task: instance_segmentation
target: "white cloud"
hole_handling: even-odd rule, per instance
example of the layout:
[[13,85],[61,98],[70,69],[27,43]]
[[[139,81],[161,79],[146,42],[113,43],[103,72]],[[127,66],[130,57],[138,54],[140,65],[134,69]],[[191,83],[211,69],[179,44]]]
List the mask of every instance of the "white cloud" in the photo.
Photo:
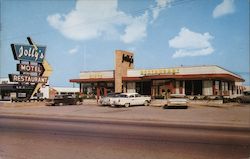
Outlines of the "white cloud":
[[76,54],[74,53],[78,52],[79,48],[79,46],[75,46],[74,48],[69,50],[69,52],[68,50],[69,54]]
[[214,10],[213,11],[213,17],[216,18],[220,17],[225,15],[234,13],[235,9],[234,2],[234,0],[223,0],[223,2],[216,6]]
[[210,42],[213,38],[209,33],[204,33],[204,34],[193,32],[188,29],[184,27],[183,27],[177,36],[170,40],[169,41],[169,46],[173,48],[178,49],[173,55],[173,59],[174,58],[189,56],[202,56],[210,54],[214,52],[214,50]]
[[147,36],[146,32],[147,28],[148,17],[148,13],[147,12],[142,16],[134,18],[132,22],[128,25],[127,26],[125,30],[125,34],[121,36],[121,40],[126,43],[131,43],[140,39],[142,39]]
[[156,4],[157,3],[155,8],[152,9],[153,17],[153,21],[158,18],[160,12],[165,9],[166,6],[169,6],[170,8],[171,3],[175,0],[156,0]]
[[[143,15],[135,17],[128,15],[121,11],[118,11],[118,4],[117,0],[113,0],[105,1],[105,3],[100,3],[100,1],[87,1],[77,0],[76,3],[76,7],[72,11],[65,15],[57,14],[47,16],[47,20],[51,26],[58,30],[62,34],[66,37],[75,40],[87,40],[100,37],[107,36],[117,36],[121,40],[126,43],[130,43],[138,40],[147,36],[147,22],[148,17],[147,10]],[[118,31],[117,27],[121,26],[125,28],[124,35]]]
[[175,58],[190,56],[202,56],[211,54],[214,50],[212,49],[214,48],[209,47],[208,48],[200,49],[192,49],[194,50],[190,49],[191,50],[184,49],[180,49],[175,52],[172,57]]

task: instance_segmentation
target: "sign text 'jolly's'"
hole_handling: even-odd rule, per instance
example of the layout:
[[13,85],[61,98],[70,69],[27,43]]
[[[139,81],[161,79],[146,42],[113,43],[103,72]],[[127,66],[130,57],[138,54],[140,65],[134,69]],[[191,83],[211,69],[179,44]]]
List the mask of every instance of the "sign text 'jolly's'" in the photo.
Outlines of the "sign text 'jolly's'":
[[14,59],[16,60],[20,60],[33,62],[42,63],[45,57],[46,46],[37,46],[37,51],[36,48],[32,45],[23,45],[15,44],[11,44],[12,52],[13,50]]

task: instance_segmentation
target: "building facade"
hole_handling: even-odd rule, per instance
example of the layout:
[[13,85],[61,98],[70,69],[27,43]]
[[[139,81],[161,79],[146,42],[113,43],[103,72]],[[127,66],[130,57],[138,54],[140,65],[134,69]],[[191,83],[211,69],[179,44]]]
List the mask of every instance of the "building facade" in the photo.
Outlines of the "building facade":
[[185,66],[169,68],[151,69],[134,69],[134,58],[133,53],[125,51],[117,50],[115,53],[115,70],[97,71],[86,71],[80,73],[80,78],[76,79],[71,79],[70,82],[80,83],[80,91],[84,94],[90,94],[94,95],[98,98],[102,95],[112,92],[136,92],[145,95],[150,95],[154,98],[161,98],[164,92],[169,92],[173,94],[183,94],[189,96],[236,96],[241,94],[244,89],[243,83],[244,79],[240,76],[219,66],[214,65],[192,66]]

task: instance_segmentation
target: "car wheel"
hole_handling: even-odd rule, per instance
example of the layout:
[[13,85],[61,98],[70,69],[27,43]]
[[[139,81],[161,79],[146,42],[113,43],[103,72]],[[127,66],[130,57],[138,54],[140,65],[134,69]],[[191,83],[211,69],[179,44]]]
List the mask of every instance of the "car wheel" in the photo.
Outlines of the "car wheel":
[[147,101],[145,101],[144,104],[144,106],[149,106],[149,102]]
[[131,106],[130,105],[129,103],[125,103],[125,107],[127,108]]
[[63,103],[59,103],[59,106],[63,106]]
[[168,105],[164,105],[163,108],[164,109],[168,109]]
[[78,101],[77,100],[76,105],[80,105],[80,101]]
[[239,98],[237,99],[236,100],[237,103],[242,103],[242,99]]

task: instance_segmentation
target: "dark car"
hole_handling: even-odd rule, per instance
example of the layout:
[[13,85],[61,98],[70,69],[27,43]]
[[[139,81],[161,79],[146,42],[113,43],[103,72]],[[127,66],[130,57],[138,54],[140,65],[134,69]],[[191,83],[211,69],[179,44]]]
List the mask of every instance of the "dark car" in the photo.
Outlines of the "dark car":
[[236,98],[236,101],[239,103],[250,103],[250,91],[247,91],[243,92],[243,95]]
[[81,104],[80,100],[74,96],[72,95],[56,95],[58,96],[54,96],[56,97],[52,99],[47,99],[46,101],[46,105],[48,106],[63,105],[74,105]]

